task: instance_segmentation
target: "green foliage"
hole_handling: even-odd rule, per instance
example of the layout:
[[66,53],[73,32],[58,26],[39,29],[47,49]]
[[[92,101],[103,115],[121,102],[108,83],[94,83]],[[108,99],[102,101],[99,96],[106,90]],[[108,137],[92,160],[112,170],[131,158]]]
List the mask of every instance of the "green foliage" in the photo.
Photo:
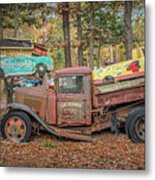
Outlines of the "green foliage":
[[[31,28],[33,26],[41,32],[45,27],[46,31],[46,35],[45,42],[41,40],[45,37],[41,36],[36,40],[39,42],[43,42],[47,45],[50,50],[51,55],[54,60],[54,66],[56,69],[64,67],[65,62],[64,61],[64,46],[65,48],[63,33],[62,14],[62,8],[61,3],[25,3],[23,4],[18,4],[18,12],[19,16],[15,18],[16,4],[0,4],[1,11],[0,12],[0,29],[15,29],[15,27],[20,31],[24,27],[26,26]],[[124,2],[119,1],[119,2],[112,1],[110,2],[102,1],[104,2],[94,2],[94,50],[94,64],[96,65],[99,58],[100,51],[104,47],[112,45],[114,46],[117,44],[123,43],[124,16]],[[71,57],[73,62],[79,62],[76,55],[79,44],[83,44],[83,64],[88,66],[89,58],[89,40],[91,36],[90,29],[91,31],[90,22],[90,2],[81,2],[81,10],[82,11],[78,12],[77,7],[77,3],[73,2],[70,2],[69,15],[70,13],[70,30],[71,52],[75,55]],[[133,1],[132,26],[132,35],[133,47],[137,47],[139,45],[144,45],[144,1]],[[82,38],[81,42],[78,41],[77,30],[77,13],[80,13],[81,17],[82,31]],[[24,29],[20,32],[24,32]]]
[[[95,3],[95,16],[94,21],[95,25],[94,27],[96,44],[100,38],[102,44],[115,44],[119,42],[122,40],[122,36],[123,24],[122,26],[123,17],[122,10],[118,9],[115,9],[115,7],[111,1],[110,3],[104,2],[97,2],[99,3]],[[90,16],[89,9],[88,9],[84,11],[83,20],[83,39],[86,41],[90,40],[89,39],[89,32],[90,30],[89,25],[90,21],[89,23]],[[122,5],[122,3],[118,2],[117,4],[117,8],[118,8],[118,3],[120,3],[120,8]]]
[[12,20],[14,16],[14,12],[13,14],[14,10],[14,6],[11,4],[0,4],[1,11],[0,12],[1,23],[3,28],[13,28],[14,27],[12,21]]
[[135,46],[139,44],[140,46],[144,46],[144,37],[145,23],[144,25],[145,21],[145,17],[144,12],[145,11],[144,2],[142,1],[138,1],[140,2],[134,2],[133,6],[134,6],[133,12],[132,15],[132,29],[133,41],[133,45]]
[[53,55],[52,53],[51,55],[53,59],[54,69],[60,69],[65,67],[65,63],[64,59],[65,61],[64,53],[63,49],[58,50],[54,51]]

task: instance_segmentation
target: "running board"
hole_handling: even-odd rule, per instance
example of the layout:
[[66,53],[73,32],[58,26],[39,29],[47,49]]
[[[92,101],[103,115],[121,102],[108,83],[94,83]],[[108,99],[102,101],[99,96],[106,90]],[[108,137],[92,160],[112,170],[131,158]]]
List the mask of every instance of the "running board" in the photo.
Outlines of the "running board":
[[88,142],[92,142],[92,137],[90,135],[86,135],[81,133],[77,133],[69,130],[61,129],[57,128],[52,126],[52,128],[50,125],[50,130],[51,128],[52,132],[54,131],[56,136],[59,137],[68,138],[66,139],[75,140]]

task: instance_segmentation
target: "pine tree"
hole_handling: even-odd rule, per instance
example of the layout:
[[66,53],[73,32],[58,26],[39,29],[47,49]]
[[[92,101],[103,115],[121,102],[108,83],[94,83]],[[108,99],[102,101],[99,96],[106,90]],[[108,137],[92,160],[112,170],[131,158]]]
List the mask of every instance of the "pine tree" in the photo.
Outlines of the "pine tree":
[[65,66],[67,67],[71,67],[71,57],[70,42],[70,30],[69,26],[70,28],[69,23],[70,25],[69,20],[69,4],[67,1],[66,3],[62,3],[62,8],[63,24],[64,39],[65,45],[64,51],[65,53]]
[[125,5],[124,18],[124,39],[126,52],[126,56],[127,60],[130,59],[132,59],[132,31],[131,24],[132,8],[132,1],[125,1]]
[[82,40],[82,31],[81,16],[81,3],[77,3],[77,32],[79,45],[78,48],[78,62],[79,66],[82,66],[83,64],[83,55]]

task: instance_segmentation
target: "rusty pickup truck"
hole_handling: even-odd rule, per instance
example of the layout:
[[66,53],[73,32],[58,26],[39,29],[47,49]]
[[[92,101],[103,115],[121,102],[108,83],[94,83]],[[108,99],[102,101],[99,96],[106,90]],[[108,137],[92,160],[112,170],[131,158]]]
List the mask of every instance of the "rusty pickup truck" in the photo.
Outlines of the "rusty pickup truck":
[[144,143],[145,139],[145,110],[144,105],[145,101],[144,99],[145,81],[144,74],[135,75],[130,78],[121,79],[116,81],[105,82],[103,81],[97,82],[92,80],[92,70],[87,67],[71,67],[58,70],[52,75],[54,79],[54,86],[52,90],[44,86],[27,88],[27,87],[16,89],[14,102],[8,105],[4,116],[1,121],[1,133],[3,138],[18,142],[25,142],[29,140],[32,134],[41,130],[45,130],[55,136],[75,140],[88,141],[92,141],[92,133],[101,131],[110,127],[113,133],[118,133],[119,127],[124,126],[128,136],[134,143]]

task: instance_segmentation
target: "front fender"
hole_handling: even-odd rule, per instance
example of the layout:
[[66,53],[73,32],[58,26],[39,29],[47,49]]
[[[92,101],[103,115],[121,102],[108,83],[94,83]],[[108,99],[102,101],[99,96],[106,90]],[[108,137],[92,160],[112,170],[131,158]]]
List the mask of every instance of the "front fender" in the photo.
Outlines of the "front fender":
[[37,122],[41,125],[50,133],[58,137],[62,137],[67,138],[74,140],[80,140],[90,142],[92,141],[92,138],[89,136],[81,134],[78,134],[73,131],[73,132],[65,130],[66,129],[60,129],[56,127],[52,126],[49,127],[33,110],[29,107],[23,104],[17,103],[12,103],[8,104],[8,109],[12,111],[13,110],[18,111],[22,111],[33,117]]
[[59,136],[54,128],[50,127],[36,114],[31,108],[26,105],[18,103],[12,103],[8,104],[8,109],[11,110],[22,111],[33,117],[36,121],[37,122],[41,125],[50,133],[56,136]]

